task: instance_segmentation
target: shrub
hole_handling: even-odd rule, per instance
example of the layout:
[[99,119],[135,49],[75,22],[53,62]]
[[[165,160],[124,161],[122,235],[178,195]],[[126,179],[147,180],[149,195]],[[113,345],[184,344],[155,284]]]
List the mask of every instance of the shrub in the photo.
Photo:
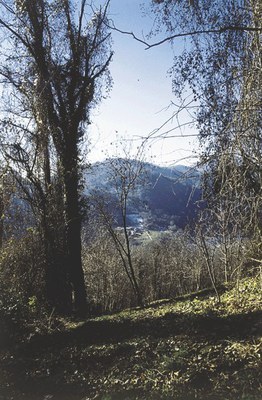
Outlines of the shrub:
[[43,303],[45,264],[44,250],[39,236],[36,231],[30,228],[24,236],[19,238],[12,238],[5,243],[0,252],[0,305],[2,313],[10,315],[14,318],[24,318],[29,314],[36,313],[38,304]]

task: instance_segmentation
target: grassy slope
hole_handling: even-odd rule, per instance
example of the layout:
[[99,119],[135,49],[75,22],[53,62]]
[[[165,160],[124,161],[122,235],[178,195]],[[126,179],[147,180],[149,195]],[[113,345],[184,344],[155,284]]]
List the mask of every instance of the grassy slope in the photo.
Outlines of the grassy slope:
[[222,296],[220,305],[216,304],[214,297],[194,297],[178,301],[163,301],[141,310],[127,310],[117,314],[79,322],[63,321],[63,328],[56,332],[33,336],[30,340],[1,350],[0,391],[0,400],[8,400],[12,398],[29,400],[48,399],[74,400],[81,399],[121,400],[148,399],[178,399],[182,400],[199,399],[233,399],[258,400],[262,399],[262,306],[261,283],[258,279],[244,279],[238,287],[227,291]]

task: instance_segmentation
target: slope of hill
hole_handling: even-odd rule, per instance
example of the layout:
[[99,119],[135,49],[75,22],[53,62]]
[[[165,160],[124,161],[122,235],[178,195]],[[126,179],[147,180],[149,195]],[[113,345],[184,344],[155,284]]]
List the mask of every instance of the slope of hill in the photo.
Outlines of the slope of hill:
[[221,303],[217,304],[213,295],[207,292],[197,293],[178,299],[161,301],[141,309],[125,310],[118,314],[80,321],[62,319],[36,323],[35,332],[30,328],[25,337],[17,336],[17,341],[4,348],[0,348],[0,399],[53,400],[189,400],[197,399],[206,400],[261,400],[262,388],[262,304],[261,281],[258,277],[241,280],[237,287],[225,288],[221,298]]
[[[185,166],[179,166],[172,168],[161,167],[148,163],[143,163],[141,176],[138,179],[134,189],[130,195],[128,203],[129,225],[134,226],[140,225],[142,220],[148,229],[162,230],[170,228],[182,228],[195,217],[199,206],[199,201],[201,198],[201,191],[199,184],[201,175],[199,171]],[[85,192],[88,196],[94,189],[102,195],[107,195],[107,204],[111,203],[110,211],[114,214],[115,220],[121,225],[120,219],[118,218],[119,212],[116,192],[112,178],[112,172],[110,162],[95,163],[86,176],[86,187]]]

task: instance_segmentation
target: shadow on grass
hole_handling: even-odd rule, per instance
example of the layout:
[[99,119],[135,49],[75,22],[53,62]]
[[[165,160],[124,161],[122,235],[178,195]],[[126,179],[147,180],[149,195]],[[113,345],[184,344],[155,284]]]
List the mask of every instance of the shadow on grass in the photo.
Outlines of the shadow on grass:
[[[222,317],[212,313],[208,315],[184,314],[179,314],[171,312],[162,317],[152,318],[148,317],[140,320],[134,320],[127,318],[121,320],[107,319],[88,320],[83,325],[69,331],[55,333],[48,335],[37,335],[28,343],[19,345],[12,352],[12,359],[2,360],[5,372],[9,375],[9,381],[13,386],[5,385],[6,393],[0,391],[0,400],[20,399],[33,400],[74,400],[87,399],[87,393],[94,390],[88,386],[88,381],[81,383],[65,382],[64,373],[68,376],[74,376],[76,370],[84,370],[87,375],[94,373],[99,376],[112,367],[112,363],[124,357],[129,364],[129,357],[133,351],[131,345],[124,342],[130,339],[141,339],[149,336],[153,340],[178,335],[187,335],[193,337],[197,340],[202,338],[212,341],[227,339],[247,339],[261,334],[262,320],[262,310],[251,313]],[[104,355],[99,351],[95,355],[87,356],[81,361],[81,350],[91,345],[112,344],[122,342],[124,343]],[[143,400],[148,397],[144,394],[122,392],[102,395],[96,399],[103,400]],[[46,371],[54,361],[56,373],[49,376]],[[45,369],[45,375],[37,375],[36,371],[42,367]],[[193,399],[188,391],[188,397],[181,396],[181,400],[189,400]],[[202,399],[216,399],[214,392],[212,397],[202,395]],[[71,352],[77,364],[69,362]],[[67,353],[66,357],[62,354],[65,348]],[[244,400],[252,400],[251,396]],[[224,398],[218,396],[217,399]]]
[[49,347],[62,348],[71,345],[82,346],[84,345],[116,343],[121,341],[139,337],[147,337],[158,338],[181,334],[199,336],[203,336],[207,338],[222,339],[255,337],[262,334],[262,310],[245,314],[238,314],[225,317],[218,316],[215,314],[207,315],[185,314],[183,315],[170,312],[163,317],[153,318],[148,317],[142,320],[137,320],[125,319],[116,321],[112,320],[91,320],[86,322],[81,326],[66,332],[59,332],[47,335],[37,335],[24,346],[32,351],[42,349]]

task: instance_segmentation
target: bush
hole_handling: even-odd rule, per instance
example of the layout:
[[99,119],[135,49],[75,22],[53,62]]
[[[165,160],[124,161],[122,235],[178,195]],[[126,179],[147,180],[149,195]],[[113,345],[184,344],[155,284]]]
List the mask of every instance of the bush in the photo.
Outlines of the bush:
[[105,312],[110,312],[133,306],[135,303],[134,295],[130,284],[123,267],[121,259],[114,246],[112,239],[108,233],[100,229],[93,241],[88,243],[84,243],[83,250],[83,265],[88,296],[90,303],[90,310],[91,314],[99,314]]
[[19,238],[12,238],[3,245],[0,254],[0,304],[1,312],[14,318],[24,319],[29,314],[33,314],[37,312],[37,308],[43,301],[45,263],[44,250],[39,236],[31,227],[24,236]]

